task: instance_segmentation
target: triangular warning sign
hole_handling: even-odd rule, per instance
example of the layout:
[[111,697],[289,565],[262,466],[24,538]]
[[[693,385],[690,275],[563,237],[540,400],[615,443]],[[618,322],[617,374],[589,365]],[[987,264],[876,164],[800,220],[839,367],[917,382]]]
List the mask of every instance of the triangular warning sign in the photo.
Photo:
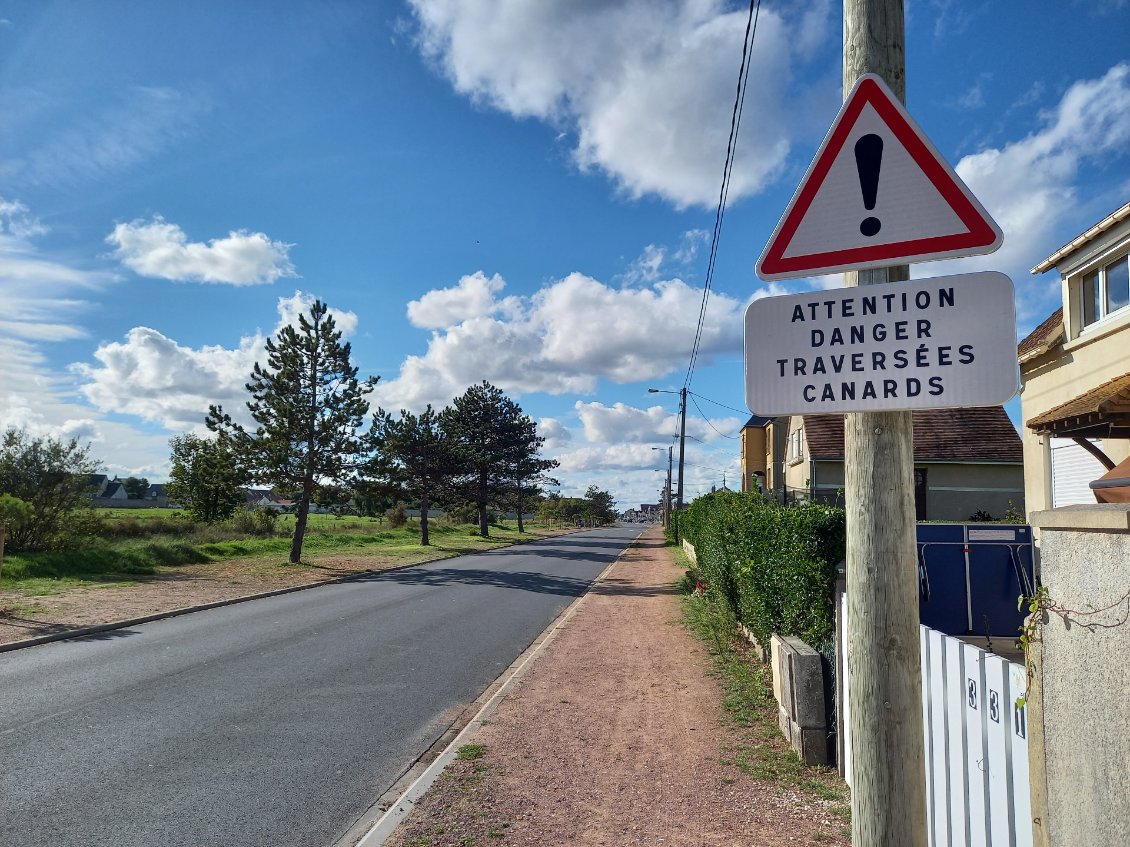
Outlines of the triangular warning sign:
[[762,279],[771,280],[994,252],[1003,241],[1003,233],[879,77],[871,74],[862,76],[851,91],[758,262],[756,271]]

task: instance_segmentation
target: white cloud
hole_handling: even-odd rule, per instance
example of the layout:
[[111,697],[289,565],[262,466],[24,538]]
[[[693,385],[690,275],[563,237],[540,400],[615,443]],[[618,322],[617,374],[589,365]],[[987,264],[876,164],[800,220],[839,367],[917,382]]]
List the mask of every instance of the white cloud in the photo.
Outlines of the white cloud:
[[704,229],[693,229],[684,233],[679,247],[674,254],[674,259],[682,265],[688,265],[696,259],[700,248],[709,244],[711,240],[711,233]]
[[640,255],[631,264],[621,279],[625,285],[650,284],[658,280],[667,254],[666,248],[652,244],[648,244]]
[[[575,406],[587,440],[594,443],[646,443],[669,442],[678,430],[676,413],[671,407],[657,405],[642,409],[618,402],[611,406],[596,402],[578,401]],[[744,420],[728,417],[708,421],[696,413],[694,406],[688,403],[687,436],[708,443],[726,435],[735,435]]]
[[225,238],[212,239],[209,243],[190,242],[181,228],[157,216],[150,223],[139,220],[117,224],[105,240],[115,247],[113,255],[138,275],[169,280],[226,283],[238,286],[273,283],[280,277],[294,277],[296,273],[288,255],[291,245],[271,239],[261,232],[233,231]]
[[[597,3],[530,3],[523,0],[410,0],[419,25],[418,44],[423,54],[436,63],[459,93],[516,117],[533,117],[565,129],[575,140],[573,158],[580,167],[603,170],[629,197],[657,194],[681,206],[715,204],[722,174],[747,14],[720,0],[625,0]],[[821,3],[804,14],[761,8],[741,136],[731,183],[731,200],[759,191],[781,171],[797,128],[807,121],[789,89],[794,65],[806,59],[827,35],[829,3]],[[775,85],[757,84],[771,78]]]
[[30,211],[26,205],[19,201],[10,201],[0,197],[0,233],[19,240],[25,240],[47,233],[47,228]]
[[[46,140],[34,134],[35,144],[16,156],[0,162],[0,182],[10,185],[35,186],[68,186],[92,180],[108,179],[154,156],[178,142],[187,135],[197,118],[208,110],[209,105],[203,97],[160,87],[133,87],[121,93],[117,104],[97,114],[83,115],[83,102],[66,104],[69,113],[77,117],[66,123],[67,128]],[[34,99],[38,92],[22,92],[25,97]]]
[[[480,313],[442,328],[434,325],[442,309],[427,310],[433,329],[426,353],[407,357],[397,378],[378,384],[375,399],[384,407],[418,409],[428,402],[441,407],[472,384],[485,379],[507,392],[587,393],[603,378],[619,383],[657,378],[685,365],[693,341],[694,327],[687,318],[698,314],[702,293],[677,279],[657,282],[645,288],[613,288],[578,272],[544,286],[531,296],[496,299],[502,290],[495,286],[473,311]],[[705,362],[720,352],[738,353],[742,348],[742,302],[718,292],[709,301],[700,350]],[[465,296],[467,276],[454,288],[428,294],[416,303],[446,304]]]
[[[659,453],[652,451],[649,446],[636,444],[610,445],[584,447],[556,455],[560,464],[559,470],[564,473],[577,473],[589,471],[638,470],[660,467]],[[666,469],[666,455],[664,451],[662,465]]]
[[[275,334],[285,326],[290,325],[297,328],[299,323],[299,316],[308,313],[310,308],[317,299],[314,295],[295,290],[295,294],[288,298],[280,297],[277,304],[279,320],[274,330]],[[358,323],[358,316],[353,311],[345,311],[329,305],[328,312],[334,320],[337,329],[341,331],[344,338],[348,338],[355,333]]]
[[[28,420],[27,407],[34,400],[37,407],[49,405],[68,389],[66,378],[49,370],[42,344],[84,337],[85,331],[77,319],[87,305],[80,295],[105,287],[113,281],[113,276],[100,271],[86,269],[54,260],[40,250],[34,240],[48,231],[22,202],[0,198],[0,288],[3,292],[3,307],[0,313],[0,361],[4,364],[0,381],[0,425],[19,425]],[[49,428],[64,419],[56,415],[40,423]]]
[[258,335],[242,339],[236,350],[211,345],[197,349],[184,347],[156,330],[145,327],[135,327],[127,333],[124,341],[102,344],[93,354],[99,365],[77,364],[74,371],[86,380],[81,392],[93,406],[102,412],[135,415],[145,420],[159,423],[172,432],[200,428],[210,403],[222,403],[227,411],[236,415],[247,396],[244,386],[256,361],[264,358],[264,338]]
[[112,284],[112,274],[85,269],[51,259],[39,249],[34,240],[47,230],[21,202],[0,199],[0,285],[3,291],[3,319],[0,323],[0,359],[4,368],[0,383],[0,430],[10,427],[23,428],[34,436],[77,438],[81,444],[94,444],[92,455],[114,473],[143,469],[155,477],[169,455],[165,437],[152,436],[121,422],[96,418],[88,405],[73,401],[76,380],[70,374],[54,372],[44,351],[46,343],[79,338],[86,334],[78,321],[87,304],[84,296]]
[[1023,328],[1044,319],[1060,297],[1058,286],[1032,285],[1027,271],[1059,245],[1064,224],[1077,218],[1081,206],[1094,202],[1094,197],[1080,197],[1077,186],[1079,171],[1085,164],[1101,162],[1108,166],[1130,147],[1130,63],[1120,63],[1098,79],[1075,82],[1066,92],[1058,104],[1043,115],[1043,127],[1020,140],[963,157],[955,169],[1001,227],[1005,236],[1003,247],[991,256],[926,264],[916,267],[919,277],[984,268],[1007,271],[1018,284],[1018,317]]
[[[255,363],[266,361],[266,336],[259,332],[243,337],[235,348],[213,345],[196,348],[186,347],[151,327],[133,327],[122,341],[101,344],[93,354],[98,364],[78,363],[71,367],[84,381],[81,390],[84,397],[100,412],[134,415],[144,420],[157,423],[171,431],[201,430],[209,404],[220,404],[237,420],[250,424],[245,405],[248,396],[245,387]],[[298,315],[307,310],[315,297],[296,291],[292,297],[278,299],[279,327],[297,322]],[[355,331],[358,319],[354,313],[330,308],[338,326],[346,336]]]
[[550,450],[561,448],[572,440],[572,433],[558,420],[554,418],[541,418],[537,425],[539,435],[545,439],[544,448]]
[[430,291],[418,300],[410,301],[407,308],[408,321],[414,326],[427,329],[441,329],[471,319],[490,316],[500,311],[512,312],[517,302],[512,298],[499,302],[493,297],[505,287],[503,279],[496,274],[488,278],[482,270],[473,274],[462,277],[455,287]]

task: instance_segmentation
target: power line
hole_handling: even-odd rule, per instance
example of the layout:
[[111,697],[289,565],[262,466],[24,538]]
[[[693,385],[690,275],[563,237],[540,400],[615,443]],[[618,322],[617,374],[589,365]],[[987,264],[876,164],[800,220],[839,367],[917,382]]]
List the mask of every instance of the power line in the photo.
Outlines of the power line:
[[700,415],[712,429],[722,437],[736,440],[740,436],[736,435],[728,435],[720,431],[702,411],[697,402],[692,394],[691,401],[694,404]]
[[734,408],[720,402],[688,390],[688,394],[692,394],[697,397],[718,406],[738,413],[744,415],[748,414],[748,410],[745,410]]
[[760,0],[751,0],[743,44],[742,56],[728,142],[723,176],[716,213],[702,299],[690,358],[684,382],[684,388],[690,384],[698,355],[710,290],[715,269],[722,222],[726,205],[736,149],[736,142],[741,120],[751,61],[752,48],[759,18]]

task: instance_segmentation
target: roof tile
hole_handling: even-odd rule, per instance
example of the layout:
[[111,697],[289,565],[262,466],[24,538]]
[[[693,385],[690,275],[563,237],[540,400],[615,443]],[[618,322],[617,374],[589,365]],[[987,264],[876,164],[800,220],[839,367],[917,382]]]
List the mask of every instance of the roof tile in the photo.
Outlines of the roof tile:
[[[990,461],[1016,463],[1022,462],[1022,445],[1019,435],[1001,405],[990,407],[917,410],[913,412],[914,457],[916,461]],[[804,415],[805,435],[810,455],[817,459],[842,459],[844,455],[844,416],[840,414]]]
[[1052,341],[1056,333],[1063,331],[1063,310],[1062,305],[1018,344],[1018,358],[1022,359],[1038,350],[1044,343]]

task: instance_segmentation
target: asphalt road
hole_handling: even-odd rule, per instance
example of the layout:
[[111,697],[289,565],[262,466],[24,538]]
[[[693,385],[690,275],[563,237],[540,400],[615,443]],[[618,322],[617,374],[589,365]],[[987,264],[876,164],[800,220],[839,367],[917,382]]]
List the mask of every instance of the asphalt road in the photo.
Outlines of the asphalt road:
[[640,532],[639,526],[591,531],[377,575],[355,581],[216,609],[78,639],[0,654],[0,843],[6,847],[160,847],[331,846],[447,727]]

